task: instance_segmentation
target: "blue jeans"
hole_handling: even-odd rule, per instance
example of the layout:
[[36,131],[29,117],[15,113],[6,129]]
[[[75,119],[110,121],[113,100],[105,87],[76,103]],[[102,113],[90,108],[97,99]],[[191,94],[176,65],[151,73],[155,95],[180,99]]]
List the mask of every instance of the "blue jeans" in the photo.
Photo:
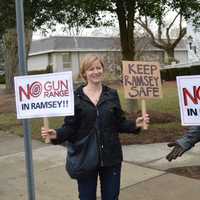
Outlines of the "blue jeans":
[[78,184],[78,186],[79,196],[80,200],[96,200],[97,180],[99,174],[100,183],[101,187],[101,199],[104,200],[118,200],[118,198],[120,190],[120,185],[121,167],[121,163],[119,164],[114,166],[108,167],[100,167],[96,170],[92,174],[85,178],[79,179],[77,180]]

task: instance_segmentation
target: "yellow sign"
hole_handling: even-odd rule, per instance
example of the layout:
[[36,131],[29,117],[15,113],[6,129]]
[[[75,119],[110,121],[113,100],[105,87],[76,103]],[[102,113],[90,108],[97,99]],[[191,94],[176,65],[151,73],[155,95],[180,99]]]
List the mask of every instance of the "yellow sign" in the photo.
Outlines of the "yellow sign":
[[123,61],[123,83],[125,94],[125,98],[130,99],[153,99],[160,98],[162,97],[161,84],[160,71],[160,67],[159,63],[153,62],[132,61]]

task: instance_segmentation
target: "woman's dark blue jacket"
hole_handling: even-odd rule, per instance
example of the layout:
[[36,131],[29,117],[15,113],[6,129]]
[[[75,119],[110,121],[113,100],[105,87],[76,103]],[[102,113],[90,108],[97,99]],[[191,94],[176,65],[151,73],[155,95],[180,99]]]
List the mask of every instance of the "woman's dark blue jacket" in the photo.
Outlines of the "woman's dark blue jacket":
[[[88,97],[84,94],[83,89],[82,91],[83,86],[79,87],[74,93],[75,103],[75,115],[71,116],[65,117],[63,127],[56,129],[57,133],[57,139],[51,141],[54,144],[61,144],[67,141],[72,142],[72,143],[81,139],[88,135],[89,131],[93,129],[97,135],[98,141],[98,151],[99,153],[101,166],[109,166],[117,164],[122,161],[122,151],[121,146],[118,135],[120,133],[136,133],[140,130],[136,128],[135,123],[126,119],[124,113],[121,108],[119,98],[116,90],[115,90],[103,85],[102,92],[98,104],[95,106]],[[98,126],[95,125],[97,119]]]

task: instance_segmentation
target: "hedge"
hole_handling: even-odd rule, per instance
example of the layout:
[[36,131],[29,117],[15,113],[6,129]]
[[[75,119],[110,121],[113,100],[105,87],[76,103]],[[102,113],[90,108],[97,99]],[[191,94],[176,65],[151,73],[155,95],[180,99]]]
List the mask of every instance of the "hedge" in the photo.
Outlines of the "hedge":
[[194,66],[182,68],[178,68],[164,69],[161,70],[161,79],[167,81],[169,81],[176,80],[176,76],[193,75],[200,75],[200,66],[198,65]]
[[[176,76],[193,75],[200,75],[200,66],[198,65],[195,66],[182,68],[181,68],[161,69],[161,79],[167,81],[171,81],[176,80]],[[30,71],[29,70],[28,75],[41,74],[48,73],[52,73],[53,71],[52,66],[50,65],[44,70],[38,70]],[[5,73],[4,75],[0,75],[0,84],[5,84]]]
[[5,84],[5,73],[4,75],[0,75],[0,84]]

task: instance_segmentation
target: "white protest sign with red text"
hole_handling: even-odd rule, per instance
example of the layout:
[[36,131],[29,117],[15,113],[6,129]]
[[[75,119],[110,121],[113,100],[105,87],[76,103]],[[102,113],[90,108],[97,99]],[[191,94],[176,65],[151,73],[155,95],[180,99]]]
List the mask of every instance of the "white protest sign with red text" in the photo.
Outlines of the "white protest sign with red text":
[[17,117],[18,119],[33,118],[45,117],[64,116],[74,115],[74,97],[73,92],[72,71],[67,71],[69,72],[64,72],[47,74],[26,76],[18,76],[14,78],[15,86],[15,93],[16,103]]
[[196,125],[200,125],[200,75],[197,75],[193,76],[182,76],[176,77],[177,83],[178,92],[179,96],[179,102],[181,117],[181,121],[182,125],[189,126]]

